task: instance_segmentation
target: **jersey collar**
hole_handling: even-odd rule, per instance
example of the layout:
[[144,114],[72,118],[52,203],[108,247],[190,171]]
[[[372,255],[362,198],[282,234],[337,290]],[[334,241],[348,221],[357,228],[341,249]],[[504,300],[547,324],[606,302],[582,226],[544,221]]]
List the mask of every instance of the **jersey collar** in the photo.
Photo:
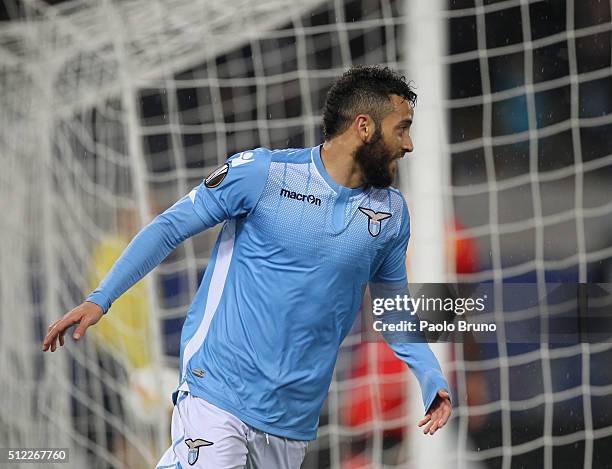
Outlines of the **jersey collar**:
[[311,158],[317,170],[326,182],[337,194],[351,197],[360,194],[365,190],[362,187],[354,188],[348,188],[337,183],[329,174],[325,168],[320,156],[321,144],[311,148]]

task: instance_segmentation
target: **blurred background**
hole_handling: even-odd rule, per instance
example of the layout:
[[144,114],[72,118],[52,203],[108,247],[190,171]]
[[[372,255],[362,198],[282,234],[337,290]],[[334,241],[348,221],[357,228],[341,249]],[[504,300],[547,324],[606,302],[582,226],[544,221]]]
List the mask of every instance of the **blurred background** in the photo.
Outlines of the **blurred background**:
[[[275,148],[311,146],[321,143],[320,114],[327,90],[333,80],[351,65],[387,64],[413,80],[419,95],[414,124],[415,152],[402,162],[397,186],[406,194],[415,230],[408,250],[411,278],[439,282],[466,281],[507,283],[612,283],[612,2],[608,0],[233,0],[0,0],[0,447],[70,447],[70,466],[77,468],[152,468],[169,443],[170,392],[177,383],[180,332],[185,313],[207,264],[218,228],[185,241],[159,268],[121,298],[78,346],[70,342],[60,353],[42,355],[40,348],[48,325],[80,302],[104,275],[133,235],[233,153],[260,146]],[[413,428],[423,412],[412,376],[384,345],[362,342],[358,323],[343,345],[328,399],[322,413],[318,439],[311,444],[303,468],[455,467],[460,468],[612,468],[612,345],[609,341],[524,344],[507,343],[502,327],[496,344],[459,343],[435,346],[451,383],[455,412],[440,437],[423,442]],[[498,295],[500,319],[533,320],[543,327],[554,311],[578,311],[564,300],[526,309]]]

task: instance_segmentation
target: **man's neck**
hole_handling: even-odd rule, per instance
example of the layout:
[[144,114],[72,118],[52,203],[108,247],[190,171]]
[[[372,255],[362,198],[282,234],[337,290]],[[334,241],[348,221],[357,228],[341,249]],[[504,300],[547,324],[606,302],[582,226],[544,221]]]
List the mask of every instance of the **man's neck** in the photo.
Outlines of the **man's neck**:
[[363,173],[354,158],[355,145],[342,137],[337,137],[323,143],[321,150],[321,160],[329,176],[339,185],[349,188],[355,188],[360,187],[363,183]]

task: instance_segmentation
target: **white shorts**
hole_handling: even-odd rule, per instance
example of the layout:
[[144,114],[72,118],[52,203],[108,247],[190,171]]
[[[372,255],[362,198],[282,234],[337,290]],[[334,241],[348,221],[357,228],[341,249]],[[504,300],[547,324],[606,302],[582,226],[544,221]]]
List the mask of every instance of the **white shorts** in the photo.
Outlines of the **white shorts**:
[[172,445],[164,454],[155,469],[186,469],[191,468],[208,469],[298,469],[304,459],[307,447],[307,442],[269,435],[250,426],[231,414],[207,402],[181,390],[172,414]]

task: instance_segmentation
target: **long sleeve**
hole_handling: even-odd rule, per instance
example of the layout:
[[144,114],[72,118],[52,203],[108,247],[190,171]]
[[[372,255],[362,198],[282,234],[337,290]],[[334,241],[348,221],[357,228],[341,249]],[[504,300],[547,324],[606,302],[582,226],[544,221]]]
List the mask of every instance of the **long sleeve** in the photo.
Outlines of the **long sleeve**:
[[[424,407],[426,412],[433,402],[439,390],[451,390],[442,372],[439,362],[429,346],[423,333],[419,332],[417,315],[412,313],[408,310],[392,308],[387,308],[379,317],[384,326],[383,337],[396,356],[407,364],[414,374],[420,385]],[[381,300],[409,297],[410,293],[406,282],[380,283],[370,283],[371,298]],[[404,320],[415,324],[415,332],[409,332],[404,328],[391,332],[389,326],[401,325]]]
[[166,258],[182,241],[210,227],[198,215],[190,198],[185,196],[166,211],[158,216],[135,236],[97,288],[85,299],[102,307],[103,311],[107,312],[113,302],[126,291]]
[[420,386],[425,411],[426,413],[435,399],[439,390],[446,390],[451,392],[447,381],[444,377],[438,361],[427,343],[388,343],[396,356],[408,364],[418,381]]
[[[431,350],[423,334],[416,332],[384,332],[383,337],[398,358],[405,362],[413,372],[420,385],[425,411],[429,409],[439,390],[450,390],[437,359]],[[389,251],[379,269],[374,275],[370,284],[370,290],[373,299],[395,299],[398,295],[402,298],[410,295],[407,283],[406,264],[406,253],[410,232],[410,224],[408,211],[404,202],[404,216],[397,236],[392,242]],[[399,324],[403,321],[411,321],[418,324],[418,317],[406,310],[388,309],[380,316],[384,324]]]
[[270,163],[269,150],[261,148],[234,155],[224,164],[211,173],[201,184],[163,213],[137,234],[94,292],[85,299],[99,305],[106,312],[115,300],[159,264],[185,239],[228,219],[247,216],[257,203],[265,185]]

